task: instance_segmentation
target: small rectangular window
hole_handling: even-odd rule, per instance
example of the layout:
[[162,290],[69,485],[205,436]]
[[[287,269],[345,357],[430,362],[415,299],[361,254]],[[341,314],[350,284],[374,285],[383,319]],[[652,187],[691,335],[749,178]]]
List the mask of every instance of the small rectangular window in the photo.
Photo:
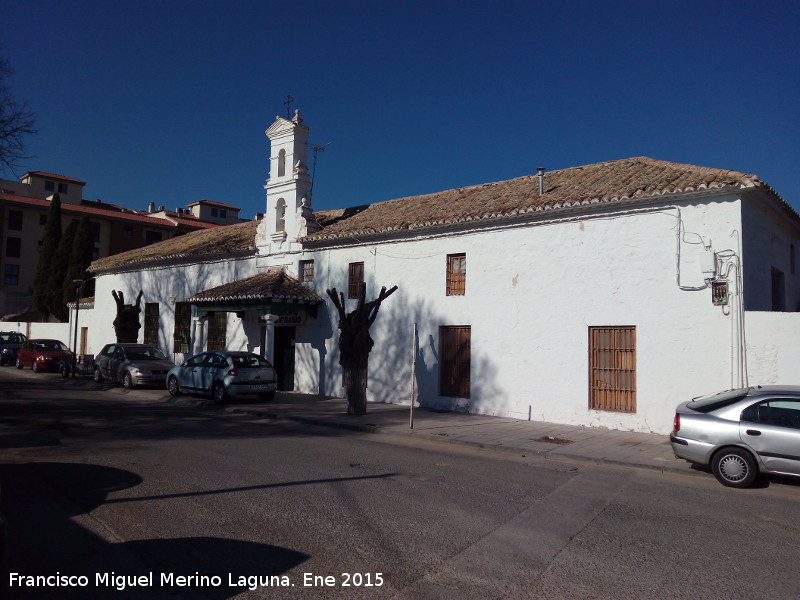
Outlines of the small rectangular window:
[[99,242],[100,238],[101,224],[98,222],[90,222],[90,231],[94,242]]
[[446,290],[446,295],[465,295],[466,263],[466,253],[452,254],[447,256],[447,267]]
[[145,240],[147,245],[153,244],[162,241],[162,233],[155,231],[146,231],[145,236]]
[[623,327],[589,327],[589,408],[593,410],[636,413],[636,329],[633,325]]
[[23,212],[16,210],[10,210],[8,214],[8,229],[10,230],[21,231],[23,223]]
[[7,237],[6,242],[6,249],[5,256],[11,258],[19,258],[21,255],[21,238],[15,237]]
[[68,191],[68,185],[65,183],[59,183],[58,186],[58,192],[66,194]]
[[364,292],[364,262],[358,262],[356,263],[349,263],[348,299],[357,299],[361,298]]
[[219,213],[218,209],[214,207],[212,207],[211,210],[211,216],[214,217],[218,217]]
[[222,218],[227,218],[227,213],[225,209],[220,209],[219,212],[219,217]]
[[300,282],[312,282],[314,278],[314,260],[301,260],[300,263],[299,268]]
[[124,227],[123,233],[125,237],[133,237],[134,233],[133,232],[133,228],[129,226],[125,226],[127,227]]
[[19,265],[13,264],[6,264],[4,268],[4,285],[19,285],[19,273],[20,269]]
[[55,183],[52,181],[45,181],[45,191],[55,191]]

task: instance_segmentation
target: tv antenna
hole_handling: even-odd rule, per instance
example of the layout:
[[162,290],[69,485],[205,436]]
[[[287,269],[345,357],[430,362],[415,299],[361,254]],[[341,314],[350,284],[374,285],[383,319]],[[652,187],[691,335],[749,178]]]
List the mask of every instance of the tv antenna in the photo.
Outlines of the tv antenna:
[[313,145],[313,168],[311,181],[311,185],[309,193],[313,198],[313,192],[314,180],[316,172],[316,166],[318,154],[321,152],[324,152],[325,148],[333,142],[328,142],[322,145]]

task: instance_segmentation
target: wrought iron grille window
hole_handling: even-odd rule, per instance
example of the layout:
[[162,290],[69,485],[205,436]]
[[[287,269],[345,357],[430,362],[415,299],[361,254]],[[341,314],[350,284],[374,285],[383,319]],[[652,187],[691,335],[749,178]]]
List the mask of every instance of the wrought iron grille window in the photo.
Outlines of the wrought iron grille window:
[[207,351],[218,350],[225,350],[226,344],[226,336],[227,312],[216,312],[208,318],[208,332]]
[[460,254],[452,254],[447,256],[447,268],[446,291],[446,295],[465,295],[466,265],[466,254],[462,253]]
[[636,413],[636,329],[633,325],[623,327],[589,327],[589,335],[590,373],[589,371],[590,408],[596,410]]
[[144,343],[158,346],[159,314],[159,303],[145,303],[145,310]]
[[189,353],[190,328],[191,320],[191,307],[190,303],[180,302],[175,304],[175,321],[173,337],[173,352],[178,353]]

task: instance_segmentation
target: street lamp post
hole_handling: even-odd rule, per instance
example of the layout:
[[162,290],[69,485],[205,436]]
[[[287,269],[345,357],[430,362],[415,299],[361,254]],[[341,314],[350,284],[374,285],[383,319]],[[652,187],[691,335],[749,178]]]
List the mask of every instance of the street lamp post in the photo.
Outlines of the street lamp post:
[[72,378],[75,378],[77,363],[78,321],[80,298],[80,293],[84,283],[84,279],[76,279],[72,281],[76,291],[75,301],[76,305],[75,312],[75,324],[73,350],[72,371]]

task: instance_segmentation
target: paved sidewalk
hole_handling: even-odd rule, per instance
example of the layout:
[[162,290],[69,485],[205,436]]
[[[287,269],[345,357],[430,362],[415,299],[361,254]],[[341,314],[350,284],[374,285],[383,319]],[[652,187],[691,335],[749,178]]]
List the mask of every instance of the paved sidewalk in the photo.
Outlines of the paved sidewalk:
[[586,461],[599,464],[611,464],[689,474],[698,473],[687,462],[675,458],[666,434],[651,434],[478,415],[456,413],[420,408],[414,408],[414,428],[410,428],[409,405],[369,403],[367,416],[347,416],[345,399],[290,393],[279,393],[275,400],[267,404],[230,406],[228,411],[246,413],[362,432],[399,435],[438,442],[463,445],[530,456],[534,455],[546,458]]

